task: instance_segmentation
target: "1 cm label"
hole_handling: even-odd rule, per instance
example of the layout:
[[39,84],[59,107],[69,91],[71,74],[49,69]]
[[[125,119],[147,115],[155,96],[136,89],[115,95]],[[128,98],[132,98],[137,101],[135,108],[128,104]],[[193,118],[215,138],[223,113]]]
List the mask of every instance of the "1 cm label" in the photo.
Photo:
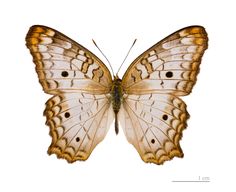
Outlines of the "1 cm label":
[[210,182],[210,177],[203,176],[199,176],[198,179],[200,181],[206,182]]

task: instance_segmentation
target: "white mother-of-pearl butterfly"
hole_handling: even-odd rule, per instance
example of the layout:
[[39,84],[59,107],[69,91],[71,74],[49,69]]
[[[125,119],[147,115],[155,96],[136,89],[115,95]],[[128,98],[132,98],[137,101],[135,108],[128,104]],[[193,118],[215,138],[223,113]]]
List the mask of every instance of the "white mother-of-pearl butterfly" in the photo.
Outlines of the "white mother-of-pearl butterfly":
[[172,34],[150,48],[133,61],[121,80],[116,74],[113,78],[108,69],[100,59],[84,47],[57,31],[48,27],[36,25],[31,27],[26,37],[26,44],[32,54],[39,80],[45,92],[54,95],[46,103],[45,115],[47,119],[46,123],[50,128],[50,134],[52,138],[52,142],[48,150],[49,154],[55,153],[58,158],[64,158],[71,163],[77,160],[87,160],[95,146],[104,139],[110,125],[115,117],[115,129],[118,134],[118,121],[120,122],[128,141],[137,149],[143,161],[160,164],[175,157],[184,157],[179,144],[183,129],[187,126],[186,122],[189,117],[185,103],[177,96],[184,96],[190,93],[196,81],[202,56],[207,47],[208,38],[205,29],[200,26],[192,26],[184,28]]

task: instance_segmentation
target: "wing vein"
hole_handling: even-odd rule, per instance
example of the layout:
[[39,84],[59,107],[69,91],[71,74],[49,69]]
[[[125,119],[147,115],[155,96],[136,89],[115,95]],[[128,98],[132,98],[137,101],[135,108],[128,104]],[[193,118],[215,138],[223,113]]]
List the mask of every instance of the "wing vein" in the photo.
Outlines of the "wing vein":
[[[167,133],[165,133],[158,127],[152,123],[148,122],[144,119],[140,117],[140,119],[141,119],[148,124],[152,125],[152,126],[157,128],[159,130],[170,140],[171,140],[168,135],[165,134]],[[128,105],[128,102],[126,102],[129,107],[133,112],[138,119],[139,119],[139,117],[135,111]],[[170,128],[170,127],[169,126],[169,128]]]

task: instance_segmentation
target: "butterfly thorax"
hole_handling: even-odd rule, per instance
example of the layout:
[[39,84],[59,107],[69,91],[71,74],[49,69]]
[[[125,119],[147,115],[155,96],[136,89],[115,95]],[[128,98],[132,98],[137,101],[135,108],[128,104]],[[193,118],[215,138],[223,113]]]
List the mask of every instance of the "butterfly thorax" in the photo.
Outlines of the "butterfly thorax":
[[110,91],[112,103],[114,114],[115,112],[115,131],[117,135],[119,131],[118,126],[117,115],[119,111],[121,104],[122,100],[123,90],[121,84],[121,78],[120,80],[118,76],[115,76],[113,81],[112,84],[111,93]]

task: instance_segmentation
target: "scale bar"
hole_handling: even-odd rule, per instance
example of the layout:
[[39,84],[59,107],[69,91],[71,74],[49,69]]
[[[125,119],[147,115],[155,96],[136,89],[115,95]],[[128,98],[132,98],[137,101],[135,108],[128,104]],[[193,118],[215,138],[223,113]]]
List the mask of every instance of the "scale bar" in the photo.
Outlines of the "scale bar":
[[171,182],[210,182],[210,180],[204,180],[206,181],[202,180],[175,180]]

